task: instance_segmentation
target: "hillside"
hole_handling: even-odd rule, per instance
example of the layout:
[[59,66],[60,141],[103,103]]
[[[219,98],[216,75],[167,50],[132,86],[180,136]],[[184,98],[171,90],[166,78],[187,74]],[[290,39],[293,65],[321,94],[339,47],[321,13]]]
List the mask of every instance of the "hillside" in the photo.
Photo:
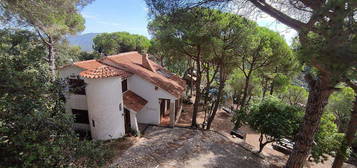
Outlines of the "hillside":
[[87,33],[85,34],[84,34],[68,36],[67,39],[70,45],[77,46],[81,47],[81,50],[84,51],[93,51],[92,44],[93,46],[93,38],[100,33]]

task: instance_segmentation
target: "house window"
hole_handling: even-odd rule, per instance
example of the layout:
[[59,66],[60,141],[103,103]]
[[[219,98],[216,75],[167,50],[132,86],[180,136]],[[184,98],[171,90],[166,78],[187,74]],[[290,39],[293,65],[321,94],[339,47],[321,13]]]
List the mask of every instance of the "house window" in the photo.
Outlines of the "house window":
[[158,90],[158,88],[159,87],[155,86],[155,90]]
[[75,117],[74,120],[75,118],[75,123],[89,124],[88,112],[89,111],[85,110],[72,109],[72,113]]
[[126,79],[122,81],[122,92],[125,92],[127,89],[127,79]]
[[85,92],[85,84],[84,80],[79,78],[79,77],[75,78],[72,78],[68,79],[69,91],[70,92],[76,94],[83,95],[87,94]]

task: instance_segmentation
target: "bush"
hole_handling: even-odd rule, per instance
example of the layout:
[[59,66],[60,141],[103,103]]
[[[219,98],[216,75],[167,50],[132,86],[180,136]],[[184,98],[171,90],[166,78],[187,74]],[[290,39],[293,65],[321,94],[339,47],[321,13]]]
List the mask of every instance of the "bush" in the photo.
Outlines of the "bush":
[[299,127],[302,117],[301,117],[303,113],[301,109],[297,107],[288,105],[283,103],[278,99],[274,97],[269,97],[264,99],[261,103],[257,104],[252,107],[248,116],[248,122],[250,126],[261,134],[259,141],[260,145],[259,153],[263,150],[264,146],[270,143],[278,141],[282,139],[282,138],[293,139]]
[[340,144],[343,140],[344,134],[342,133],[338,133],[338,130],[336,125],[334,121],[335,121],[335,116],[331,113],[327,113],[325,112],[322,117],[320,122],[320,126],[318,131],[314,139],[315,142],[313,147],[312,148],[310,160],[312,160],[317,163],[322,162],[328,159],[328,155],[335,155],[336,151],[339,150]]

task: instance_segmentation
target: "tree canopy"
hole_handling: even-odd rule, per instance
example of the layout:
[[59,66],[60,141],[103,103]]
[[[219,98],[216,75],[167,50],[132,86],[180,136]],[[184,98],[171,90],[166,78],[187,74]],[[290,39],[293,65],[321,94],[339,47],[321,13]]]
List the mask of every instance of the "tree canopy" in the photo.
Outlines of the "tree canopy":
[[50,65],[50,67],[52,74],[52,79],[55,79],[56,73],[55,74],[56,64],[55,44],[62,40],[64,35],[73,34],[84,30],[84,24],[85,20],[80,13],[80,9],[84,6],[91,2],[93,0],[70,0],[48,1],[8,0],[4,0],[0,2],[0,10],[2,11],[0,14],[0,20],[4,25],[8,23],[9,24],[18,23],[15,25],[20,25],[28,28],[35,31],[41,38],[43,42],[48,48],[47,57],[48,58],[44,57]]
[[259,140],[260,144],[259,152],[261,152],[266,144],[278,141],[284,138],[288,139],[293,140],[296,133],[299,127],[303,113],[301,109],[297,107],[292,106],[282,103],[280,100],[273,97],[268,97],[260,103],[252,107],[250,112],[248,116],[249,116],[248,122],[251,127],[259,132],[261,135]]
[[[229,3],[229,6],[236,4],[236,9],[249,8],[249,13],[252,14],[257,11],[262,11],[284,24],[294,29],[298,32],[301,48],[299,48],[301,61],[309,67],[305,69],[305,78],[309,86],[309,98],[306,105],[305,119],[298,134],[299,137],[297,141],[286,165],[288,167],[303,167],[304,164],[311,150],[314,135],[317,131],[325,106],[330,95],[335,91],[334,87],[344,79],[342,74],[346,74],[353,67],[357,66],[356,41],[356,19],[357,5],[355,1],[349,0],[336,1],[334,0],[310,1],[306,0],[296,0],[287,2],[281,1],[249,0],[241,0],[234,3]],[[178,9],[188,9],[200,6],[206,6],[217,7],[232,1],[220,0],[207,1],[203,0],[175,0],[171,1],[157,0],[146,0],[151,12],[152,16],[155,16],[170,13]],[[339,164],[334,166],[339,167],[343,166],[341,161]]]
[[135,34],[131,34],[127,32],[116,32],[112,33],[103,33],[98,35],[93,39],[94,45],[93,47],[95,51],[96,51],[101,54],[108,55],[118,54],[119,53],[131,51],[138,51],[143,53],[147,52],[151,44],[149,40],[144,36]]

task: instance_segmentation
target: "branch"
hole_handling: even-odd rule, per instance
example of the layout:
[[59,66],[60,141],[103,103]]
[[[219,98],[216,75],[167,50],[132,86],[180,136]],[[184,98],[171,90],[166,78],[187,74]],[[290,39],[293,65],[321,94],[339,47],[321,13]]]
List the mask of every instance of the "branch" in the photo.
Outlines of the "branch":
[[272,17],[273,17],[281,22],[286,25],[294,29],[299,32],[304,28],[306,27],[306,24],[297,20],[292,18],[278,10],[273,7],[265,2],[265,0],[248,0],[252,3],[258,8],[266,13]]
[[36,31],[41,39],[46,45],[50,46],[51,44],[47,41],[46,40],[42,35],[38,29],[36,29]]

